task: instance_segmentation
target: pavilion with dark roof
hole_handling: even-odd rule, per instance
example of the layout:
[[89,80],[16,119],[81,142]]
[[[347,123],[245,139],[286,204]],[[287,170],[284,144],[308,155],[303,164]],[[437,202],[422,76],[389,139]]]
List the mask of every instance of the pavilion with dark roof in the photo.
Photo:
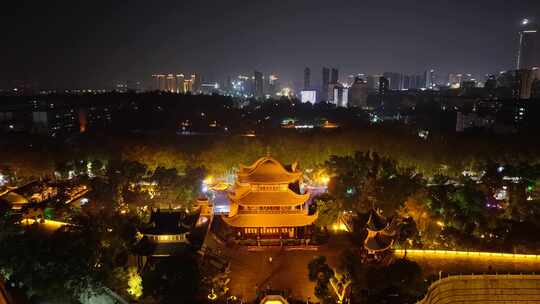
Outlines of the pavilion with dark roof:
[[171,210],[162,210],[158,209],[154,211],[153,210],[150,219],[151,226],[141,230],[143,237],[140,246],[145,247],[151,256],[171,256],[181,251],[191,243],[188,238],[191,230],[191,223],[187,216],[183,211]]
[[396,231],[394,221],[389,221],[376,210],[373,207],[370,211],[369,218],[366,224],[367,234],[363,244],[364,248],[370,256],[377,258],[382,254],[391,249],[394,243],[396,235]]

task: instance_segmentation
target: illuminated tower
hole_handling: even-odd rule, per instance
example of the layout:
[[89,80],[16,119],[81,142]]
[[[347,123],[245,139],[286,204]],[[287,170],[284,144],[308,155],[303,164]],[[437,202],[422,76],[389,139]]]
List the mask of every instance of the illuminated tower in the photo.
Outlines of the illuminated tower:
[[528,19],[523,19],[521,22],[521,28],[519,32],[519,46],[517,58],[517,69],[531,69],[534,67],[540,67],[540,38],[538,34],[536,26]]

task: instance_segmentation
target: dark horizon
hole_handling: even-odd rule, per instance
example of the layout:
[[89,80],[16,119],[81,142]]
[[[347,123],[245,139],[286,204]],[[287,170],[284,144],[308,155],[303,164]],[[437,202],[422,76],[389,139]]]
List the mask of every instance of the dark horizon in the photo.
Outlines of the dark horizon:
[[153,73],[197,73],[207,80],[223,81],[228,75],[251,74],[257,69],[265,74],[276,73],[284,84],[297,85],[302,82],[304,66],[312,69],[312,83],[319,83],[321,66],[338,67],[341,81],[349,74],[395,72],[415,74],[434,67],[442,78],[449,73],[471,73],[482,80],[484,74],[515,68],[519,23],[525,17],[535,21],[540,20],[540,1],[529,0],[512,2],[500,0],[438,2],[419,1],[412,4],[389,0],[381,4],[376,1],[362,2],[296,1],[292,3],[232,1],[216,2],[189,1],[160,3],[159,7],[142,1],[133,1],[129,4],[111,3],[104,1],[88,3],[20,1],[9,5],[0,21],[4,30],[4,46],[1,52],[0,88],[7,88],[23,83],[42,89],[55,88],[106,88],[129,81],[148,84]]

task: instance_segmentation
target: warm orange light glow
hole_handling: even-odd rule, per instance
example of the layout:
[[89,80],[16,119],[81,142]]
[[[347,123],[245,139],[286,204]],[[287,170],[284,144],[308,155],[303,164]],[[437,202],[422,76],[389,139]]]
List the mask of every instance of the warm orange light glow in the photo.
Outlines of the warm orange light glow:
[[214,291],[214,289],[212,289],[210,294],[207,295],[208,299],[213,301],[217,299],[217,295]]
[[330,177],[325,175],[321,177],[321,182],[326,185],[330,181]]
[[69,223],[61,222],[62,221],[49,220],[45,219],[36,221],[35,219],[22,219],[21,224],[25,226],[29,226],[37,222],[38,224],[42,225],[47,228],[52,230],[56,230],[62,227],[63,226],[70,225]]
[[206,177],[203,181],[204,184],[208,185],[212,184],[214,179],[213,176],[210,176]]
[[337,222],[332,225],[332,229],[337,232],[338,231],[343,231],[347,232],[349,231],[348,228],[342,220],[338,220]]
[[536,260],[540,261],[540,255],[528,254],[499,253],[491,252],[458,251],[445,250],[413,249],[395,249],[395,254],[411,256],[419,256],[435,258],[446,258],[450,257],[471,258],[490,258],[513,259],[527,261]]

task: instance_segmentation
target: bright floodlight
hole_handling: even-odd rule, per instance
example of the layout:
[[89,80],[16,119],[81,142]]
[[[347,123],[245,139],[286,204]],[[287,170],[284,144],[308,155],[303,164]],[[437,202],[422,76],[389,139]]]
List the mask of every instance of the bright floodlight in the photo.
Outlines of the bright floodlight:
[[526,25],[530,23],[530,20],[526,18],[524,18],[521,22],[522,25]]

